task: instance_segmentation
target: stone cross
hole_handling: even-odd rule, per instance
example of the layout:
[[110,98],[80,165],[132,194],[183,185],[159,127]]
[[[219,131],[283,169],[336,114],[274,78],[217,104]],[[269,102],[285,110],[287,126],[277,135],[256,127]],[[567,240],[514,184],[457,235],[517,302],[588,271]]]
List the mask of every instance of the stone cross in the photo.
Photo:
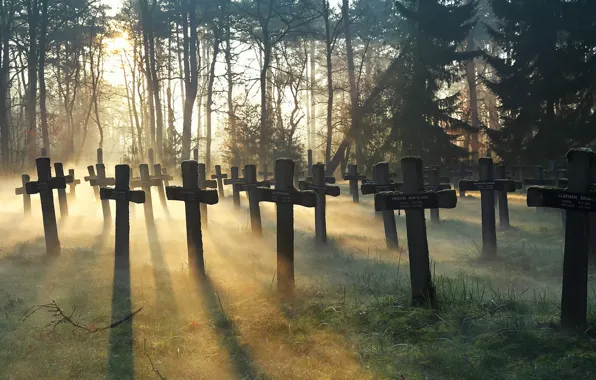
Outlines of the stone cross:
[[199,183],[199,164],[195,161],[183,161],[181,165],[183,187],[167,186],[166,193],[169,200],[183,201],[185,205],[188,258],[189,267],[192,274],[205,274],[205,267],[203,253],[203,247],[201,223],[201,209],[199,205],[213,205],[218,203],[218,193],[214,190],[205,190],[200,188]]
[[[386,191],[395,191],[401,189],[402,184],[394,183],[390,183],[389,163],[385,162],[381,162],[374,165],[373,170],[374,180],[375,181],[361,184],[361,190],[363,195],[374,194]],[[393,210],[382,210],[381,212],[384,224],[387,248],[391,249],[395,249],[399,248],[397,229],[395,221],[395,215]]]
[[100,188],[100,197],[102,201],[112,200],[116,200],[115,235],[115,255],[119,262],[123,264],[128,265],[130,246],[130,202],[139,204],[145,202],[145,193],[141,191],[130,190],[129,186],[130,182],[131,171],[129,165],[124,164],[115,166],[115,188],[110,188],[104,187]]
[[70,190],[69,194],[68,194],[71,200],[77,199],[76,198],[76,186],[80,184],[81,183],[80,179],[76,179],[75,174],[75,170],[73,169],[69,169],[68,174],[69,172],[68,176],[73,179],[72,180],[69,184]]
[[566,217],[565,240],[561,308],[561,322],[563,327],[573,329],[579,328],[583,330],[586,324],[588,289],[589,246],[590,232],[590,215],[596,214],[596,193],[593,189],[593,170],[596,160],[596,156],[592,150],[585,148],[580,149],[573,149],[567,154],[568,164],[568,185],[566,189],[550,187],[529,187],[527,191],[527,206],[532,207],[546,207],[566,210]]
[[407,241],[409,254],[412,297],[413,304],[417,305],[424,304],[435,306],[435,289],[432,282],[424,209],[455,208],[457,204],[457,196],[455,190],[427,191],[421,191],[424,183],[422,158],[416,157],[404,157],[401,161],[403,176],[403,191],[383,192],[375,194],[375,210],[382,211],[405,210],[406,214]]
[[26,192],[25,185],[26,183],[30,182],[30,176],[27,174],[23,174],[22,177],[22,187],[18,188],[15,189],[15,195],[22,195],[23,197],[24,215],[27,217],[31,215],[31,199],[30,195]]
[[493,174],[493,163],[492,158],[485,157],[479,159],[479,171],[480,176],[479,181],[463,180],[459,180],[459,189],[465,191],[481,191],[482,242],[483,240],[482,252],[485,257],[490,258],[495,257],[497,253],[496,225],[494,201],[495,191],[512,192],[516,191],[516,185],[515,181],[506,179],[494,179]]
[[84,177],[85,182],[90,182],[90,184],[93,189],[95,196],[96,200],[100,201],[99,187],[92,184],[91,185],[91,180],[93,179],[97,179],[94,166],[90,164],[87,168],[88,172],[89,175]]
[[275,170],[276,186],[275,190],[262,187],[256,187],[255,194],[258,202],[269,202],[276,203],[277,213],[277,279],[278,291],[283,298],[292,298],[294,294],[295,283],[294,276],[294,205],[298,205],[306,207],[315,207],[316,203],[316,193],[312,191],[300,191],[295,189],[293,185],[293,179],[294,163],[291,159],[281,158],[276,161]]
[[230,168],[231,174],[231,179],[224,179],[224,185],[232,185],[233,204],[235,208],[240,208],[240,192],[244,190],[243,185],[246,183],[245,178],[239,178],[239,168],[235,166]]
[[263,171],[259,172],[258,174],[261,176],[263,176],[263,180],[266,181],[268,181],[269,177],[275,173],[268,171],[268,167],[266,163],[264,163],[263,166]]
[[[104,164],[96,164],[97,175],[95,178],[91,178],[90,181],[91,186],[99,187],[114,186],[115,184],[115,179],[111,177],[106,177],[106,169]],[[101,200],[103,216],[104,218],[104,228],[109,228],[112,219],[110,205],[108,199],[103,199],[105,200]]]
[[40,194],[44,231],[47,255],[50,257],[56,257],[60,255],[61,250],[56,220],[56,215],[54,206],[53,189],[66,189],[66,181],[64,177],[58,178],[52,178],[51,175],[50,157],[38,157],[36,162],[38,177],[38,181],[25,183],[25,189],[27,194]]
[[244,170],[245,182],[242,186],[242,189],[247,192],[247,195],[249,203],[249,211],[251,223],[251,229],[253,233],[258,236],[262,236],[262,228],[259,201],[255,190],[259,187],[270,187],[270,183],[267,181],[257,182],[257,173],[255,165],[250,164],[245,166]]
[[[58,198],[61,218],[65,218],[69,216],[68,205],[66,190],[60,188],[57,189],[58,193]],[[65,176],[62,162],[55,162],[54,164],[55,174],[55,178],[64,178],[67,184],[72,183],[74,179],[69,176]]]
[[216,174],[211,175],[211,178],[216,180],[217,182],[217,186],[219,194],[219,197],[223,199],[225,196],[223,185],[223,179],[227,179],[229,175],[225,174],[222,174],[221,166],[219,165],[215,165],[215,170]]
[[[198,182],[200,190],[213,189],[217,189],[217,182],[214,180],[207,180],[206,167],[204,163],[198,163]],[[208,225],[207,208],[207,204],[201,202],[200,207],[202,221],[201,222],[206,229]]]
[[343,179],[349,181],[349,190],[352,197],[354,203],[359,203],[359,188],[358,190],[359,181],[366,179],[366,176],[358,174],[357,165],[349,164],[348,169],[347,175],[344,175]]
[[327,185],[325,175],[325,169],[324,164],[318,163],[312,166],[313,179],[312,183],[304,181],[300,181],[299,186],[300,190],[313,190],[316,194],[315,219],[315,231],[317,244],[324,244],[327,242],[326,221],[326,195],[336,197],[340,195],[340,190],[339,186],[333,186]]

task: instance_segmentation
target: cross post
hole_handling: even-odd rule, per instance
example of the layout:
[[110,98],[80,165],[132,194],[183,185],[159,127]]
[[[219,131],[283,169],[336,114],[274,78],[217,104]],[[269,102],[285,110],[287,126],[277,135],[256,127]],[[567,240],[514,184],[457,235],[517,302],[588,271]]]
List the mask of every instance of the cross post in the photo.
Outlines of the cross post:
[[115,200],[116,204],[115,231],[115,255],[118,262],[127,267],[129,263],[130,241],[130,202],[139,204],[145,202],[145,192],[137,190],[130,190],[130,181],[131,171],[129,165],[123,164],[115,166],[115,188],[110,188],[104,187],[100,188],[100,197],[102,201]]
[[412,296],[412,304],[417,305],[425,304],[435,307],[435,289],[431,279],[430,262],[424,210],[443,208],[451,209],[457,206],[457,193],[453,190],[427,191],[424,187],[423,163],[421,157],[403,157],[401,163],[403,175],[403,191],[382,192],[375,194],[375,210],[405,210],[410,269]]
[[213,205],[218,203],[218,193],[214,190],[205,190],[200,188],[199,183],[199,164],[195,161],[188,160],[181,163],[183,187],[171,186],[166,187],[166,193],[169,200],[183,201],[185,203],[187,244],[189,269],[193,275],[200,274],[205,274],[205,268],[203,252],[203,247],[201,223],[201,209],[198,205]]
[[481,191],[482,242],[483,240],[482,252],[485,257],[490,258],[495,257],[497,253],[496,220],[494,201],[495,191],[512,192],[516,191],[516,185],[515,181],[507,179],[494,179],[493,174],[493,163],[492,158],[486,157],[479,159],[479,181],[463,180],[459,180],[459,189],[466,191]]
[[[206,167],[204,163],[198,163],[198,181],[200,190],[213,189],[217,189],[217,184],[215,180],[207,180]],[[207,208],[207,204],[203,203],[200,203],[200,209],[202,221],[202,224],[206,229],[208,225]]]
[[[507,190],[512,190],[510,189],[505,189],[497,191],[498,204],[499,212],[499,226],[501,230],[506,230],[510,228],[510,222],[508,206]],[[496,174],[494,178],[502,180],[508,179],[506,177],[506,167],[503,162],[495,167]]]
[[95,169],[93,165],[89,165],[87,168],[88,172],[89,175],[84,177],[85,182],[89,182],[94,192],[96,200],[100,201],[99,187],[92,184],[91,180],[97,179],[97,176],[95,172]]
[[586,324],[588,288],[589,245],[590,235],[590,214],[596,213],[596,193],[593,189],[593,177],[592,168],[596,162],[596,156],[590,148],[571,149],[567,154],[568,166],[568,185],[566,189],[548,187],[532,186],[527,189],[527,207],[547,207],[567,210],[566,215],[565,238],[562,288],[561,309],[561,322],[563,327],[571,329],[584,328]]
[[229,175],[225,174],[222,174],[221,166],[219,165],[215,165],[215,170],[216,174],[211,175],[211,178],[216,180],[217,182],[217,186],[219,194],[219,197],[223,199],[225,196],[223,185],[223,179],[227,179]]
[[316,243],[321,245],[327,243],[326,218],[326,195],[336,197],[340,195],[340,190],[339,186],[333,186],[327,185],[325,175],[325,167],[323,163],[318,163],[312,166],[313,182],[299,181],[299,186],[300,190],[310,190],[316,192],[315,219],[315,229]]
[[[115,186],[115,179],[111,177],[106,177],[106,169],[104,164],[96,164],[97,176],[89,180],[91,185],[99,188],[109,186]],[[111,210],[109,202],[106,198],[105,200],[101,200],[103,216],[104,218],[104,228],[109,228],[112,219],[111,214]]]
[[71,199],[72,200],[76,199],[76,186],[80,184],[81,183],[80,179],[76,179],[75,174],[75,170],[73,169],[69,169],[68,174],[69,172],[68,176],[72,178],[72,180],[69,184],[70,190],[69,194],[68,194]]
[[[64,189],[58,188],[58,195],[60,214],[61,218],[65,218],[69,216],[67,196],[65,188]],[[73,182],[73,178],[69,176],[65,176],[62,162],[55,162],[54,164],[55,174],[55,178],[64,178],[66,183],[68,184]]]
[[366,177],[358,174],[357,165],[353,164],[349,164],[347,174],[342,178],[349,181],[349,185],[350,193],[352,196],[354,203],[359,203],[359,188],[358,190],[359,181],[366,179]]
[[277,213],[277,279],[278,291],[283,298],[293,298],[295,286],[294,271],[294,205],[298,205],[306,207],[315,207],[316,203],[316,194],[312,191],[300,191],[295,189],[293,185],[293,176],[294,164],[293,160],[285,158],[276,159],[275,171],[276,185],[275,190],[263,187],[257,187],[254,192],[258,202],[269,202],[276,203]]
[[313,165],[313,153],[312,149],[308,149],[307,152],[307,177],[312,177],[313,175],[312,167]]
[[261,216],[259,202],[256,192],[257,187],[269,187],[270,183],[267,181],[258,182],[257,177],[256,165],[249,164],[251,165],[246,165],[244,169],[245,183],[242,188],[245,192],[246,190],[249,203],[249,209],[252,233],[258,236],[262,236],[262,229]]
[[25,190],[27,194],[40,194],[46,249],[48,257],[56,257],[60,255],[61,250],[56,220],[56,216],[52,191],[55,189],[66,189],[66,181],[64,177],[60,178],[51,178],[50,157],[40,157],[36,159],[36,164],[38,176],[38,181],[25,183]]
[[239,178],[239,169],[236,165],[230,168],[231,174],[231,179],[224,179],[224,185],[232,185],[232,189],[233,201],[234,207],[238,209],[240,206],[240,191],[244,191],[243,186],[246,182],[245,178]]
[[161,164],[154,164],[153,168],[154,170],[154,175],[150,177],[153,184],[157,189],[160,200],[161,205],[163,209],[169,217],[169,213],[167,205],[166,196],[164,186],[164,182],[165,178],[162,173],[162,169]]

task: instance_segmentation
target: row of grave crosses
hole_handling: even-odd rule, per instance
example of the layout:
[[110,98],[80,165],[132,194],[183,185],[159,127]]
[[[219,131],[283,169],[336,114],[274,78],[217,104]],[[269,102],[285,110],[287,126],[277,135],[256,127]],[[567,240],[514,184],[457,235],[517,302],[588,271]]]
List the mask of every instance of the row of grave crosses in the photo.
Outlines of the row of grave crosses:
[[[239,191],[247,192],[252,231],[260,236],[262,232],[259,202],[271,202],[277,204],[277,224],[278,288],[281,295],[292,296],[294,289],[294,206],[314,207],[317,242],[324,243],[326,239],[325,208],[325,196],[339,196],[339,187],[328,185],[323,163],[312,165],[312,178],[299,182],[299,191],[294,186],[294,162],[289,159],[277,159],[275,167],[275,189],[271,189],[271,181],[258,181],[256,165],[245,165],[243,178],[239,177],[238,168],[232,168],[230,180],[217,169],[212,182],[205,179],[205,166],[195,161],[182,162],[182,187],[165,186],[167,199],[185,202],[189,262],[193,271],[204,274],[204,265],[201,226],[206,224],[206,206],[219,203],[218,191],[206,188],[218,188],[221,194],[223,186],[216,183],[222,180],[233,187],[234,205],[239,204]],[[346,178],[349,182],[352,195],[358,194],[357,181],[363,181],[361,188],[362,194],[374,194],[375,210],[382,213],[388,247],[397,249],[398,243],[393,210],[405,210],[413,303],[435,304],[435,292],[431,277],[424,209],[431,209],[431,221],[438,220],[438,209],[443,208],[456,208],[457,194],[438,174],[438,168],[431,168],[428,172],[426,185],[422,160],[417,157],[406,157],[401,160],[404,183],[391,182],[388,163],[378,163],[373,169],[373,180],[369,181],[358,175],[354,166],[350,166]],[[574,149],[568,153],[568,178],[560,177],[554,187],[552,182],[538,178],[524,182],[531,185],[527,191],[527,203],[529,207],[563,209],[566,224],[561,321],[565,327],[585,326],[586,322],[588,251],[596,252],[596,156],[590,149]],[[151,187],[172,179],[154,166],[154,177],[150,176],[148,164],[140,164],[140,178],[133,178],[129,165],[117,165],[115,179],[107,178],[103,164],[97,164],[97,174],[91,173],[87,179],[93,187],[97,187],[103,208],[108,200],[116,200],[116,255],[129,255],[129,202],[144,203],[146,223],[154,223],[151,202]],[[494,167],[491,158],[482,158],[478,161],[479,179],[475,181],[463,179],[459,181],[459,191],[479,191],[481,195],[482,253],[488,257],[494,257],[497,253],[495,196],[499,198],[500,227],[509,228],[507,194],[520,188],[518,181],[507,178],[504,165]],[[60,251],[52,191],[58,188],[59,194],[65,190],[68,176],[56,168],[56,176],[51,178],[49,158],[41,157],[37,159],[38,182],[24,181],[24,194],[40,194],[47,251],[49,256],[58,256]],[[104,209],[104,216],[110,216],[109,211]],[[141,191],[130,190],[140,186]]]

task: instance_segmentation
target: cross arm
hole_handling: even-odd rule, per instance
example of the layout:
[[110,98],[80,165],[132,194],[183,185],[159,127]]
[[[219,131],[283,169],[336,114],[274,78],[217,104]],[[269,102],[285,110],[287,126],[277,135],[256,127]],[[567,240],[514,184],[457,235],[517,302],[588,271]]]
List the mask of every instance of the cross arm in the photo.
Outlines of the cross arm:
[[166,189],[166,195],[169,200],[182,201],[186,202],[201,203],[212,205],[217,204],[219,200],[217,190],[188,189],[183,187],[175,186],[167,186]]
[[439,208],[452,209],[456,207],[457,203],[457,196],[455,190],[443,190],[436,192],[424,192],[413,194],[405,194],[399,191],[389,192],[382,192],[375,194],[375,211],[394,210],[423,209],[435,209]]
[[91,186],[115,186],[115,178],[94,178],[96,179],[91,179],[90,182]]
[[340,195],[340,186],[323,185],[325,186],[318,186],[306,181],[299,181],[299,186],[300,190],[311,190],[317,193],[320,193],[331,196],[336,197]]
[[533,186],[528,188],[527,193],[527,205],[530,207],[543,207],[573,210],[588,212],[596,212],[596,191],[592,191],[583,194],[570,192],[564,189],[547,187]]
[[[326,176],[325,179],[325,183],[331,184],[335,184],[336,182],[336,181],[335,177],[331,176]],[[312,176],[308,176],[305,180],[307,182],[313,182],[313,178]]]
[[113,188],[100,188],[100,199],[104,200],[109,199],[109,200],[124,201],[140,204],[145,203],[145,192],[137,190],[121,190]]
[[282,191],[261,187],[257,187],[255,191],[256,197],[259,202],[267,202],[300,205],[306,207],[315,207],[316,203],[316,193],[313,191],[300,191],[296,190],[288,191]]
[[212,174],[211,177],[212,179],[216,179],[220,178],[224,179],[228,178],[228,175],[226,174],[216,175],[218,174]]
[[366,176],[362,175],[351,176],[349,175],[344,175],[343,178],[345,180],[365,180],[366,178]]
[[437,186],[433,185],[425,185],[424,188],[427,191],[433,191],[448,190],[452,189],[451,184],[449,183],[441,183]]
[[242,185],[246,184],[246,180],[243,178],[239,178],[235,179],[224,179],[224,184],[227,185]]
[[40,181],[27,182],[25,185],[25,189],[27,194],[36,194],[45,191],[49,191],[55,189],[66,189],[66,182],[64,177],[56,177],[49,180],[50,181],[38,182]]

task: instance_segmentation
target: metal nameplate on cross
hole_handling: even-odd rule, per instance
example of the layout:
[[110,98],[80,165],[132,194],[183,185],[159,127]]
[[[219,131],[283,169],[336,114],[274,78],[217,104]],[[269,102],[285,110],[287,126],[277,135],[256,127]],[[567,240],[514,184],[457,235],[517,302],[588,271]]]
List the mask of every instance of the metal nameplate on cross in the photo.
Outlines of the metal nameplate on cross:
[[516,182],[512,180],[508,180],[503,180],[480,181],[462,180],[459,181],[459,189],[466,191],[498,191],[515,192],[517,188]]
[[407,194],[400,192],[383,192],[375,194],[375,207],[376,211],[391,210],[427,209],[438,209],[436,208],[452,209],[457,206],[457,196],[455,190],[443,190],[436,192],[430,192],[411,194]]

